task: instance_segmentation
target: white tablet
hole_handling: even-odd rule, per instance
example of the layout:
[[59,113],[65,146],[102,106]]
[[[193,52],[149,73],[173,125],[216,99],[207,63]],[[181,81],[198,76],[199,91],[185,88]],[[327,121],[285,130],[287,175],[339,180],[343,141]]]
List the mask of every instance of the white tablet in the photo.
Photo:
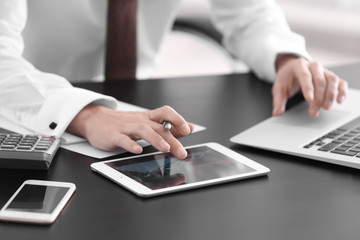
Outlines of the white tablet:
[[169,153],[164,153],[160,152],[100,162],[91,164],[91,168],[95,171],[119,184],[139,196],[143,197],[147,197],[211,185],[242,179],[258,176],[265,175],[270,171],[268,168],[245,157],[217,143],[207,143],[205,144],[191,146],[186,148],[188,155],[186,159],[180,160]]

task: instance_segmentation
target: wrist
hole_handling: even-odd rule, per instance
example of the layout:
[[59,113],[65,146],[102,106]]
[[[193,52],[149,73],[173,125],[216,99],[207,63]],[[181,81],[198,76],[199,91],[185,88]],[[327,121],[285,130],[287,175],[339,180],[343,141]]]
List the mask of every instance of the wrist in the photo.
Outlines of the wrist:
[[299,56],[294,54],[288,53],[284,53],[282,54],[278,54],[276,58],[275,65],[276,72],[278,72],[280,68],[290,61],[293,60],[300,58]]
[[72,134],[77,135],[81,137],[87,138],[87,130],[91,124],[90,122],[93,117],[97,115],[102,108],[106,108],[104,106],[93,104],[89,104],[80,111],[71,122],[67,128],[66,131]]

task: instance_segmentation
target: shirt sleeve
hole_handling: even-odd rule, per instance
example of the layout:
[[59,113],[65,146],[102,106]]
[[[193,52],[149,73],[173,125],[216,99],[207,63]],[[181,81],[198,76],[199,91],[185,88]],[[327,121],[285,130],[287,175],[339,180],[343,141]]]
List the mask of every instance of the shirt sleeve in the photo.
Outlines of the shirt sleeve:
[[79,88],[74,87],[64,78],[54,74],[41,72],[25,59],[22,56],[24,44],[21,34],[26,23],[27,11],[26,1],[22,0],[0,0],[0,115],[5,118],[11,121],[37,133],[48,135],[53,135],[60,137],[64,132],[69,124],[79,111],[87,105],[91,103],[101,104],[110,108],[116,108],[117,102],[114,98]]
[[211,0],[212,12],[212,19],[216,27],[223,35],[223,42],[225,46],[235,57],[240,59],[246,63],[259,78],[273,82],[276,78],[275,64],[276,56],[280,53],[291,53],[305,58],[310,60],[311,58],[306,50],[304,37],[292,32],[285,18],[283,11],[274,0]]

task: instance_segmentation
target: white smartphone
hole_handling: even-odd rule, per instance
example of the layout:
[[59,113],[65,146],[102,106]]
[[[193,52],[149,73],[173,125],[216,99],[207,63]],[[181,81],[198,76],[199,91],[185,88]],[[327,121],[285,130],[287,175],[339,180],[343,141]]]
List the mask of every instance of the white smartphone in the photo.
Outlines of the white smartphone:
[[59,214],[73,194],[76,188],[75,184],[66,182],[45,181],[39,180],[26,180],[19,188],[0,211],[0,220],[44,224],[50,224],[54,222]]

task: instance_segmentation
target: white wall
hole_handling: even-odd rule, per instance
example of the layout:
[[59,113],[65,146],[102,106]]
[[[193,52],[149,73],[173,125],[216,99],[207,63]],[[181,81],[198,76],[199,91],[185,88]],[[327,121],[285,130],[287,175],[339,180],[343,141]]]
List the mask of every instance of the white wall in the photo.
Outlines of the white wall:
[[[308,50],[314,59],[321,62],[328,67],[355,62],[360,62],[360,0],[278,0],[277,2],[282,6],[292,29],[306,38]],[[227,73],[235,71],[233,67],[228,65],[227,59],[219,51],[212,48],[210,42],[200,48],[201,41],[196,38],[192,38],[185,34],[176,33],[170,36],[168,43],[165,47],[163,61],[157,74],[159,77]],[[208,17],[209,5],[207,0],[183,0],[182,6],[179,13],[182,16],[198,16]],[[240,65],[240,71],[246,70],[246,67]],[[201,49],[201,51],[196,51],[196,49]]]
[[301,34],[306,37],[308,49],[314,58],[329,66],[339,65],[354,62],[360,62],[360,1],[350,0],[277,0],[283,8],[289,23],[293,30]]

